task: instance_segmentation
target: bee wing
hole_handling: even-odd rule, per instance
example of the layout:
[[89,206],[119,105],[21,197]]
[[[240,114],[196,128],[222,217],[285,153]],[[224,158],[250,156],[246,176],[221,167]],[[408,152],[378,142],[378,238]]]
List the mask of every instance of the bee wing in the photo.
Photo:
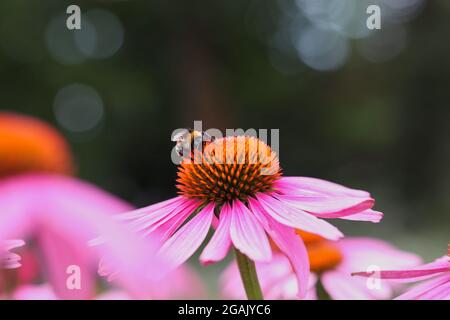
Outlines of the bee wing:
[[214,141],[214,138],[209,135],[208,133],[204,132],[203,131],[202,136],[203,141],[212,141],[210,142]]

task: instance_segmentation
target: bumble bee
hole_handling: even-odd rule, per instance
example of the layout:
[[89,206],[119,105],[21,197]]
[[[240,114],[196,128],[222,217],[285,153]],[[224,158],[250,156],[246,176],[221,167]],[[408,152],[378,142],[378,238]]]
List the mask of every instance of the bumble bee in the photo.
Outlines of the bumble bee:
[[[203,152],[206,145],[215,139],[205,132],[201,131],[198,131],[190,129],[185,129],[172,137],[172,141],[176,143],[175,150],[177,154],[181,157],[186,156],[192,157],[193,153],[197,151]],[[189,154],[185,154],[185,150],[189,150]]]

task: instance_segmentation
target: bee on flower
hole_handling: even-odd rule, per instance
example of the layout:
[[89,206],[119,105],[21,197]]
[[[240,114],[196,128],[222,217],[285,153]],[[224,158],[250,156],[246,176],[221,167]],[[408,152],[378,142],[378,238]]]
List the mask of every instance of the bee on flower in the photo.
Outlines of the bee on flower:
[[[325,219],[341,219],[379,222],[383,214],[372,209],[375,202],[368,192],[348,188],[335,183],[308,177],[283,177],[277,154],[264,141],[252,136],[230,136],[194,145],[205,147],[203,152],[183,152],[183,158],[178,167],[177,187],[179,195],[171,199],[120,215],[118,219],[129,222],[135,231],[145,236],[157,232],[161,235],[161,246],[158,254],[167,259],[174,269],[189,259],[205,240],[210,230],[215,231],[200,256],[201,263],[206,265],[224,259],[230,248],[234,248],[248,298],[262,299],[253,262],[266,263],[272,260],[274,254],[270,242],[274,243],[278,249],[277,253],[286,257],[297,279],[298,297],[304,297],[308,290],[310,264],[306,247],[302,239],[296,233],[297,228],[331,240],[342,238],[342,233]],[[178,150],[202,137],[201,133],[180,136],[176,139]]]

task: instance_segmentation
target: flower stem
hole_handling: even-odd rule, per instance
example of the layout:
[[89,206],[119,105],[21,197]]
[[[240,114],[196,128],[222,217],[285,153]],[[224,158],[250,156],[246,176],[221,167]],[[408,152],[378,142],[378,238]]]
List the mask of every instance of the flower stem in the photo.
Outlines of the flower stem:
[[247,297],[250,300],[263,300],[263,296],[258,279],[254,262],[250,259],[244,254],[239,251],[238,249],[234,248],[238,266]]

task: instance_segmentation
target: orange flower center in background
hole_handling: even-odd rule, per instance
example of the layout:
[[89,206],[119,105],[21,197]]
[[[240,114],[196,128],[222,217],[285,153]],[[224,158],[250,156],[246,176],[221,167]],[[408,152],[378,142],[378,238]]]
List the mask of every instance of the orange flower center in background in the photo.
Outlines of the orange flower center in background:
[[205,145],[203,152],[194,152],[193,158],[185,158],[179,166],[177,184],[180,194],[187,197],[200,199],[210,202],[222,203],[230,200],[239,199],[243,201],[259,192],[266,192],[272,190],[274,182],[280,178],[281,172],[277,155],[273,152],[269,146],[257,138],[244,136],[217,139]]
[[73,173],[73,165],[71,156],[68,145],[65,140],[59,132],[44,122],[30,117],[4,112],[0,112],[0,178],[11,175],[32,172],[44,172],[64,174],[69,174]]
[[306,246],[310,263],[310,271],[318,273],[332,269],[339,265],[342,260],[342,254],[336,244],[320,236],[303,231],[297,229],[296,232],[303,240]]

